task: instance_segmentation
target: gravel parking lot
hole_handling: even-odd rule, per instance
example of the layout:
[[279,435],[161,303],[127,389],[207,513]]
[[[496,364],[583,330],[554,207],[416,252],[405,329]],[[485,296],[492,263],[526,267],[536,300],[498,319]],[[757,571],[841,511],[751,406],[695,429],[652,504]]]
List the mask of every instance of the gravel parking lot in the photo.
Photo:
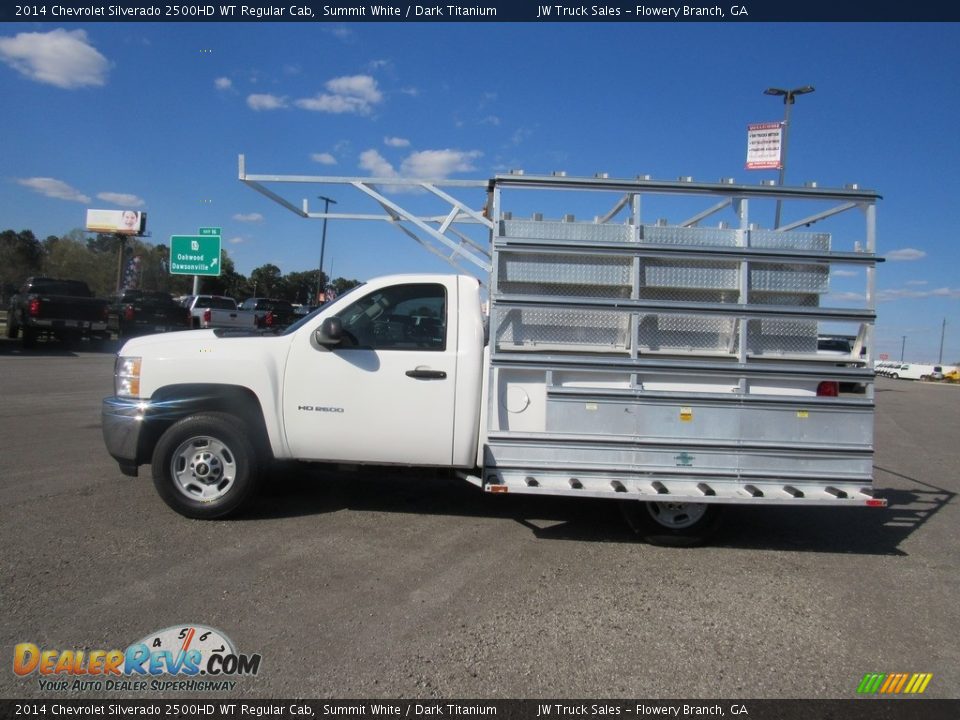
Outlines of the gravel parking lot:
[[[68,351],[51,344],[27,353],[11,340],[0,342],[0,595],[3,609],[0,642],[8,663],[0,675],[0,698],[52,697],[33,676],[19,679],[9,668],[13,647],[22,641],[57,649],[117,649],[168,626],[197,623],[221,629],[242,652],[262,654],[260,673],[239,680],[231,696],[331,698],[369,697],[464,698],[611,697],[852,698],[866,672],[930,672],[929,698],[960,697],[960,597],[957,427],[960,387],[879,379],[877,387],[876,485],[891,504],[887,510],[737,508],[710,547],[682,550],[637,544],[610,503],[490,496],[443,474],[412,471],[338,472],[306,467],[281,468],[255,510],[240,519],[220,522],[188,521],[163,506],[143,468],[139,479],[124,478],[104,449],[100,427],[100,399],[111,392],[112,354]],[[156,697],[155,693],[117,692],[110,697]]]

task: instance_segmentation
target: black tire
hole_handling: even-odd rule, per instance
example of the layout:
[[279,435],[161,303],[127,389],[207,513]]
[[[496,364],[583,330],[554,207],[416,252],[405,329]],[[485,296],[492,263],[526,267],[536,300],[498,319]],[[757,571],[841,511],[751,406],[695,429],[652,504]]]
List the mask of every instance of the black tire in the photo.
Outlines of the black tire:
[[673,547],[691,547],[703,544],[719,529],[723,507],[717,504],[695,503],[623,501],[620,505],[623,516],[633,531],[645,541],[653,545]]
[[31,349],[35,347],[38,339],[38,332],[35,328],[23,327],[22,330],[22,348],[27,349]]
[[200,519],[223,518],[238,511],[254,496],[260,473],[260,459],[255,445],[249,438],[251,432],[237,417],[221,413],[209,413],[184,418],[167,429],[154,448],[152,464],[153,481],[158,493],[167,505],[185,517]]

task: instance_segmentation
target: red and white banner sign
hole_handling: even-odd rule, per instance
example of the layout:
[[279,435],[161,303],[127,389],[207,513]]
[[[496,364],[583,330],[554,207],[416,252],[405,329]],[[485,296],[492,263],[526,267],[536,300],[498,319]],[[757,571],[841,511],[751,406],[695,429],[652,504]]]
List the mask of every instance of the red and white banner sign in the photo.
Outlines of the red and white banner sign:
[[748,124],[746,169],[750,170],[763,169],[780,169],[783,126],[782,122]]

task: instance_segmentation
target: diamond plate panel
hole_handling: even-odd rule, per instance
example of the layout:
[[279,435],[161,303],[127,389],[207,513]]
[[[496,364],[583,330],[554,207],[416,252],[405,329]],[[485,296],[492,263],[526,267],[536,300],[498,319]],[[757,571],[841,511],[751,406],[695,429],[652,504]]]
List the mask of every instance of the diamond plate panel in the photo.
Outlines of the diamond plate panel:
[[645,350],[649,352],[669,350],[724,352],[733,352],[737,344],[737,323],[736,319],[691,315],[663,314],[641,314],[638,335],[638,348],[641,353]]
[[770,319],[749,319],[747,334],[747,351],[755,355],[774,354],[817,353],[817,321]]
[[764,264],[752,263],[750,269],[750,290],[765,291],[772,291],[784,293],[825,293],[829,291],[829,269],[828,265],[810,264]]
[[831,235],[827,233],[810,233],[782,232],[770,230],[750,230],[749,243],[750,247],[777,249],[792,249],[822,252],[829,252],[831,244]]
[[739,263],[690,260],[665,260],[654,258],[644,258],[641,262],[641,270],[642,284],[648,287],[706,289],[737,289],[739,285]]
[[634,237],[633,226],[624,224],[546,221],[510,219],[501,221],[501,235],[508,238],[524,238],[558,240],[585,242],[632,242]]
[[581,350],[587,346],[596,351],[625,351],[628,346],[630,318],[628,313],[613,311],[600,311],[554,308],[495,308],[493,315],[493,326],[495,330],[496,346],[498,350],[539,349]]
[[588,297],[608,297],[621,298],[630,297],[633,260],[628,257],[607,256],[512,253],[500,251],[498,263],[498,290],[502,293],[537,295]]
[[738,230],[732,229],[667,226],[652,225],[643,225],[641,229],[641,242],[663,244],[683,245],[732,246],[737,246]]

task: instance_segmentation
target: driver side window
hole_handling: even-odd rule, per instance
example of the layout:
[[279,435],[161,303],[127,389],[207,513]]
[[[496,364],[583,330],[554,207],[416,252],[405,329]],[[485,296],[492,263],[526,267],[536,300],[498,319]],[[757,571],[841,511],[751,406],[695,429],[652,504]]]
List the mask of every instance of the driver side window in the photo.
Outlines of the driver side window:
[[375,291],[357,300],[338,314],[342,324],[345,340],[341,347],[345,349],[352,347],[379,350],[426,350],[443,351],[446,345],[446,292],[443,285],[423,283],[392,286]]

